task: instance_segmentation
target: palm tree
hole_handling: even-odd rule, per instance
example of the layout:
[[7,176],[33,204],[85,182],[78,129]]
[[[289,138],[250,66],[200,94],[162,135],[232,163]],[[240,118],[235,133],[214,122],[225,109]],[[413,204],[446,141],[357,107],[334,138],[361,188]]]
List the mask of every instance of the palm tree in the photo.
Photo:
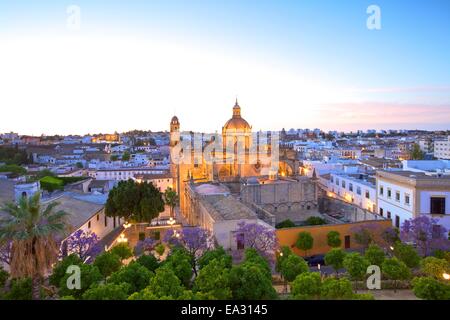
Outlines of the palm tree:
[[173,212],[176,205],[178,201],[178,196],[176,192],[172,189],[171,188],[167,188],[165,191],[164,196],[165,204],[169,206],[170,210],[170,216],[172,217],[174,216]]
[[54,212],[54,208],[59,204],[56,202],[51,202],[45,209],[41,208],[40,200],[41,194],[37,193],[30,198],[24,197],[20,199],[18,204],[12,203],[6,204],[0,209],[6,213],[0,217],[0,242],[7,241],[12,241],[10,271],[13,278],[31,277],[32,281],[32,295],[33,299],[40,299],[40,286],[41,280],[51,269],[52,265],[56,262],[59,250],[56,238],[63,235],[67,228],[67,220],[68,214],[62,210]]

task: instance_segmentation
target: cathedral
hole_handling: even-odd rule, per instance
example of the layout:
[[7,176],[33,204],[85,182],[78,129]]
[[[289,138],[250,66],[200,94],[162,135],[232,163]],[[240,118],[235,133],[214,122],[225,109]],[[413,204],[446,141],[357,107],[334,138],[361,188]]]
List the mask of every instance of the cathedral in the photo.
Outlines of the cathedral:
[[170,141],[171,173],[180,203],[180,213],[190,225],[200,226],[211,231],[219,243],[225,248],[233,248],[237,246],[233,233],[239,221],[244,221],[263,224],[272,228],[278,222],[288,218],[297,222],[317,213],[317,190],[309,178],[293,174],[288,176],[284,171],[282,162],[280,166],[278,133],[252,132],[252,127],[242,116],[241,108],[237,100],[232,109],[232,116],[223,126],[220,134],[207,134],[181,133],[179,120],[175,115],[170,121]]
[[174,186],[180,197],[180,209],[184,209],[186,183],[214,182],[218,183],[222,182],[238,184],[242,178],[249,177],[276,175],[278,171],[278,155],[272,152],[273,147],[278,147],[278,140],[266,135],[262,138],[260,133],[252,133],[252,126],[241,116],[241,108],[236,98],[232,111],[232,117],[222,126],[221,135],[195,135],[191,133],[181,134],[180,129],[180,123],[178,117],[174,116],[170,123],[170,139],[171,173],[174,180]]

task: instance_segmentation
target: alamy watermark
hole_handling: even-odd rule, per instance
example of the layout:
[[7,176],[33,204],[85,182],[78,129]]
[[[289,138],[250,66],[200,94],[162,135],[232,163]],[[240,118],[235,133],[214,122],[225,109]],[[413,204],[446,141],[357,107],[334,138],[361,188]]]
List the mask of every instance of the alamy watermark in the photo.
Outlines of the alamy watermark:
[[381,30],[381,8],[377,5],[371,5],[367,7],[366,13],[369,15],[366,22],[366,25],[369,30]]
[[81,9],[79,6],[75,5],[69,5],[66,9],[67,18],[66,21],[66,26],[69,30],[73,31],[77,31],[81,29]]

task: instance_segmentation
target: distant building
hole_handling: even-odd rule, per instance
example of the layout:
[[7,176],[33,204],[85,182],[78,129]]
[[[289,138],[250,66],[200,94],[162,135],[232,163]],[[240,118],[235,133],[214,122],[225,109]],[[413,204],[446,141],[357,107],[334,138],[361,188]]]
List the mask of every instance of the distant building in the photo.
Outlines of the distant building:
[[443,140],[436,140],[434,143],[434,157],[440,159],[450,159],[450,136],[448,136],[447,139]]

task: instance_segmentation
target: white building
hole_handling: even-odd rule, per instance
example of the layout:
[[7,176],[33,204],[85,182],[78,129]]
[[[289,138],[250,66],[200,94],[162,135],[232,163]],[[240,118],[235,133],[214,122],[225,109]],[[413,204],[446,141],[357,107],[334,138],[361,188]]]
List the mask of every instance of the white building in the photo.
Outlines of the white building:
[[448,136],[446,140],[436,140],[434,143],[434,157],[438,158],[439,159],[450,159],[450,136]]
[[173,179],[170,173],[167,173],[163,174],[152,174],[136,175],[133,179],[139,183],[144,182],[152,183],[153,185],[163,193],[165,192],[167,188],[169,188],[174,189],[173,184]]
[[392,219],[394,226],[401,227],[404,221],[422,215],[427,215],[438,220],[440,225],[443,225],[445,228],[450,229],[450,176],[431,176],[420,172],[406,171],[377,171],[377,206],[380,215]]
[[327,188],[328,192],[328,196],[334,197],[356,205],[365,210],[372,212],[377,212],[376,205],[376,186],[375,179],[363,174],[353,174],[331,173]]
[[98,180],[126,180],[131,179],[137,175],[147,175],[154,174],[159,175],[167,173],[167,170],[157,169],[146,167],[134,167],[136,168],[130,167],[132,168],[120,168],[102,169],[94,171],[89,171],[89,176],[90,176]]

